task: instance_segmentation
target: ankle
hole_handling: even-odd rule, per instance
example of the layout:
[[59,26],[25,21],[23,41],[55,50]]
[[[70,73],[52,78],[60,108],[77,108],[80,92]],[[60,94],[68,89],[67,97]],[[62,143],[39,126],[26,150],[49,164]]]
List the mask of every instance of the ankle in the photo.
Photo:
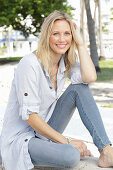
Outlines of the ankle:
[[110,145],[106,145],[102,150],[101,153],[105,154],[109,152],[112,148]]

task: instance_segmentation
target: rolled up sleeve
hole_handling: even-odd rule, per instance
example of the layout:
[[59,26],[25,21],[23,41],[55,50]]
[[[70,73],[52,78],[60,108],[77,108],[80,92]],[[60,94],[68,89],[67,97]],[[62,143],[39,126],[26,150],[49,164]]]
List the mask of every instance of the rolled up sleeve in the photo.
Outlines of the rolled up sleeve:
[[[39,113],[40,101],[39,92],[40,92],[38,84],[39,84],[38,79],[38,75],[35,69],[36,69],[33,65],[33,64],[28,61],[30,60],[25,60],[23,59],[19,64],[15,73],[15,82],[16,90],[19,106],[19,116],[21,116],[23,120],[27,120],[29,118],[29,114],[32,114],[34,112]],[[30,111],[32,112],[29,112]]]
[[68,76],[68,77],[71,81],[72,84],[82,84],[80,83],[87,84],[82,81],[80,66],[80,64],[81,63],[77,62],[76,63],[73,67],[69,75]]

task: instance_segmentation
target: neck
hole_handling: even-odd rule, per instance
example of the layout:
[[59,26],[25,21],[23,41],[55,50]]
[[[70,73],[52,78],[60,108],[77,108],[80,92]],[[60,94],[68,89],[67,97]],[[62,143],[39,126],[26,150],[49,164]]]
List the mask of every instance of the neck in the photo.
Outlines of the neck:
[[51,56],[51,60],[52,62],[51,63],[53,67],[59,66],[58,65],[58,64],[62,56],[62,55],[57,54],[59,55],[52,53]]

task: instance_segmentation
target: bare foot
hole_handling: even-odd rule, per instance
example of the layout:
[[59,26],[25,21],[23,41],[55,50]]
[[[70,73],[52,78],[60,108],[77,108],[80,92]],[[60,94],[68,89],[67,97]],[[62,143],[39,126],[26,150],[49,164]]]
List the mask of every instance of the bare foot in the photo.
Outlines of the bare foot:
[[103,168],[108,168],[113,167],[113,148],[109,145],[107,145],[102,151],[99,158],[98,166],[102,167]]

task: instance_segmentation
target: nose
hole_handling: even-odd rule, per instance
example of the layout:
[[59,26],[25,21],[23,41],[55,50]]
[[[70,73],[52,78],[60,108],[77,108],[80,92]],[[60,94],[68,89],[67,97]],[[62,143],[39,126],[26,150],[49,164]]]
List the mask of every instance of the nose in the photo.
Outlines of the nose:
[[59,42],[65,42],[65,38],[64,35],[60,35],[59,40]]

